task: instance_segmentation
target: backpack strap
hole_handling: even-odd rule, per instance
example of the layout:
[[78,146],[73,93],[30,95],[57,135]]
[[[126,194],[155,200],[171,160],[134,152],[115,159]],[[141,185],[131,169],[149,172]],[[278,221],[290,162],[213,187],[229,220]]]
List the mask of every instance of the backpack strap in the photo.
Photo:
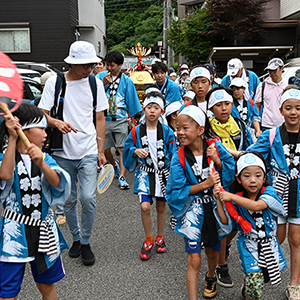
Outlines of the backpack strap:
[[133,127],[131,131],[132,136],[134,144],[135,147],[136,145],[136,127]]
[[263,81],[262,84],[261,99],[261,105],[265,104],[264,103],[264,95],[265,85],[265,81]]
[[270,147],[271,149],[276,133],[276,127],[271,129],[270,130],[269,137]]
[[253,108],[254,105],[254,103],[253,99],[249,98],[248,100]]
[[[56,117],[60,120],[63,120],[63,105],[66,87],[66,82],[65,78],[64,73],[58,73],[57,76],[55,85],[54,104],[50,112],[50,116],[52,117]],[[60,92],[61,90],[61,94]],[[60,97],[59,95],[60,93]],[[58,110],[57,108],[58,106]]]
[[96,125],[96,114],[97,98],[97,88],[96,79],[94,75],[90,74],[89,77],[89,82],[91,89],[93,97],[93,120],[95,127]]
[[179,161],[184,171],[185,171],[185,160],[184,151],[184,147],[183,145],[180,149],[179,147],[178,153]]

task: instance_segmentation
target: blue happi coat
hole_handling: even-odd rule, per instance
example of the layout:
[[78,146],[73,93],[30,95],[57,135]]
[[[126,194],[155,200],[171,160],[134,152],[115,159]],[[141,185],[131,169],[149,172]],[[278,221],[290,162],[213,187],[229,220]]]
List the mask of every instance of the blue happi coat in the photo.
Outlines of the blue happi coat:
[[[50,217],[52,213],[51,206],[59,204],[63,205],[70,193],[71,184],[70,183],[70,177],[68,173],[58,166],[54,159],[49,154],[44,154],[44,161],[53,169],[57,172],[61,180],[59,186],[56,188],[52,187],[41,172],[42,205],[42,210],[41,219],[42,221]],[[20,258],[28,258],[28,248],[25,231],[25,225],[16,221],[2,217],[0,221],[0,255],[17,257]],[[9,181],[5,181],[5,185],[4,189],[0,189],[0,204],[5,208],[23,215],[19,178],[16,165],[12,177]],[[51,218],[50,223],[55,236],[55,240],[58,250],[55,254],[49,256],[44,254],[46,264],[49,269],[60,256],[61,252],[69,247],[60,230],[56,222],[54,217]],[[0,153],[0,162],[2,163],[4,154]],[[3,182],[0,179],[0,186]]]
[[[142,111],[141,105],[132,79],[122,73],[120,82],[117,90],[116,99],[117,112],[113,117],[117,119],[124,118],[128,118],[127,110],[131,118],[138,113]],[[97,74],[96,76],[102,81],[105,76],[107,75],[108,71],[104,71]],[[110,90],[106,84],[104,87],[106,93],[107,99],[110,99]],[[112,117],[108,112],[105,120],[111,121]]]
[[[181,101],[181,91],[179,86],[173,81],[167,78],[166,78],[165,82],[161,89],[159,90],[162,92],[164,91],[164,87],[166,83],[167,85],[164,96],[167,102],[167,104],[171,103],[175,101]],[[156,83],[155,81],[153,85],[157,84]]]
[[[282,201],[277,197],[277,193],[273,187],[267,186],[259,199],[263,200],[269,207],[262,211],[265,228],[266,237],[272,237],[270,243],[271,249],[272,249],[280,271],[282,271],[287,266],[285,258],[276,235],[277,227],[277,221],[278,215],[284,215],[285,211],[282,205]],[[242,269],[244,273],[258,272],[262,271],[258,264],[258,245],[256,241],[247,238],[247,236],[254,238],[255,239],[258,237],[257,232],[257,228],[254,220],[248,210],[239,205],[238,206],[233,202],[235,207],[238,211],[239,215],[252,224],[252,229],[246,236],[242,235],[243,231],[239,224],[235,222],[233,218],[231,220],[233,227],[234,225],[239,232],[237,239],[237,243]]]
[[[169,205],[171,211],[177,220],[177,224],[174,232],[191,240],[201,242],[201,234],[204,218],[203,203],[194,203],[195,198],[200,198],[204,195],[201,191],[195,194],[190,196],[191,187],[199,183],[194,173],[185,157],[185,166],[183,167],[179,159],[179,154],[175,153],[172,159],[169,178],[166,189],[166,199]],[[221,143],[220,141],[216,141],[216,147],[219,153],[219,157],[222,163],[222,171],[220,175],[222,184],[225,189],[228,189],[234,179],[235,163],[232,156]],[[220,240],[230,233],[227,228],[227,225],[221,225],[216,221],[219,239]],[[214,198],[213,203],[213,207],[216,207],[216,201]]]
[[[276,174],[291,176],[289,168],[285,157],[284,150],[280,133],[280,126],[275,129],[267,130],[262,133],[257,140],[257,142],[247,149],[247,152],[256,151],[261,153],[268,164],[268,179],[271,185],[275,187],[278,177]],[[300,186],[300,178],[298,178],[298,188],[297,199],[295,199],[297,208],[296,213],[296,217],[299,218],[300,216],[300,196],[299,192]],[[274,137],[270,137],[271,130],[276,130]],[[296,151],[300,152],[300,149],[296,150]],[[299,165],[299,172],[300,170],[300,163]]]
[[[125,141],[125,145],[123,151],[123,161],[124,165],[129,172],[134,172],[136,168],[134,187],[134,193],[136,194],[141,193],[150,195],[150,186],[148,172],[140,170],[140,166],[146,166],[146,160],[134,155],[134,151],[137,149],[141,149],[142,145],[140,135],[140,124],[135,129],[135,136],[132,135],[132,130]],[[163,130],[165,165],[165,169],[169,169],[172,156],[177,150],[175,141],[175,137],[173,131],[166,125],[162,123]]]

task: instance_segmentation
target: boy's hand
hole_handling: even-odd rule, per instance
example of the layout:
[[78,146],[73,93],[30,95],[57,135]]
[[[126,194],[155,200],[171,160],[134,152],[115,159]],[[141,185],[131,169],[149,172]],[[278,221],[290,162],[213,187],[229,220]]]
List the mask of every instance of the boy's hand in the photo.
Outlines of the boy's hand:
[[207,153],[206,151],[207,156],[211,157],[212,160],[216,163],[219,159],[216,149],[214,145],[214,143],[212,144],[207,148]]
[[219,200],[220,200],[219,197],[220,192],[221,188],[221,186],[219,185],[214,185],[213,193],[216,199]]
[[30,157],[41,170],[43,163],[43,154],[40,148],[34,144],[31,143],[27,149],[26,149],[25,153],[28,154],[29,154]]
[[140,158],[146,158],[147,156],[148,155],[146,150],[142,149],[136,149],[134,152],[135,156],[136,155]]
[[209,188],[210,188],[215,185],[217,185],[220,181],[220,177],[218,172],[215,172],[211,174],[206,180],[206,182]]
[[110,83],[112,78],[111,79],[111,74],[109,71],[107,74],[103,79],[103,85],[108,85],[106,84]]
[[224,189],[224,191],[222,191],[219,193],[219,197],[222,202],[227,201],[231,201],[231,195],[228,191],[227,193]]
[[15,117],[8,115],[4,115],[5,123],[6,126],[8,130],[9,136],[9,138],[17,139],[18,137],[17,131],[16,130],[21,128],[21,125],[19,123],[19,119],[16,117]]

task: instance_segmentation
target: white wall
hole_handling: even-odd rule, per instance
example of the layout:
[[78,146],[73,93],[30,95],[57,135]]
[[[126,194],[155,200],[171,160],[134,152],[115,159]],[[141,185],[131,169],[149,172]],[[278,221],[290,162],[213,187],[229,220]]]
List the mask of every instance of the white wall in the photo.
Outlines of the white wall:
[[297,13],[299,14],[300,12],[300,1],[298,0],[281,0],[280,15],[281,19],[286,18],[289,16],[294,14]]
[[[87,25],[94,26],[94,29],[90,29],[88,30],[83,28],[79,29],[80,33],[79,40],[84,40],[93,43],[96,49],[97,54],[104,57],[107,51],[106,46],[104,42],[104,38],[102,38],[106,36],[106,22],[104,12],[104,0],[78,0],[78,7],[79,19],[78,24],[81,26]],[[98,49],[98,42],[102,43],[101,44],[101,49],[99,53]]]

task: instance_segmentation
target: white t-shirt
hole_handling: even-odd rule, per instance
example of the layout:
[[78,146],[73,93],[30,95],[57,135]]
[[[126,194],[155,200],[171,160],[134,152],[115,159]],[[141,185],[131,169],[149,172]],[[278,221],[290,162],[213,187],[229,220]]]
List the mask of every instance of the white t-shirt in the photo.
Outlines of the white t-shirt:
[[200,108],[206,113],[207,117],[212,117],[213,115],[213,113],[209,110],[207,110],[207,101],[203,101],[205,102],[201,102],[199,103],[198,101],[198,107]]
[[[63,135],[63,151],[57,151],[53,153],[56,155],[68,159],[80,159],[87,155],[94,154],[98,154],[96,134],[96,130],[93,121],[93,97],[88,77],[83,79],[71,81],[66,81],[66,88],[63,111],[63,117],[64,121],[69,123],[79,131],[83,131],[86,133],[78,132],[76,133],[72,132]],[[52,76],[47,80],[39,106],[39,108],[50,111],[54,104],[54,100],[56,76]],[[104,91],[103,82],[96,77],[97,91],[97,102],[96,113],[108,109],[108,102]]]
[[[158,170],[157,156],[157,144],[156,146],[157,138],[157,131],[156,129],[152,130],[147,129],[148,142],[150,151],[150,155],[152,159],[154,165],[154,169],[157,170]],[[155,173],[155,180],[156,184],[155,191],[155,196],[158,197],[164,197],[162,192],[159,180],[159,177],[157,173]]]
[[196,161],[199,169],[200,171],[200,176],[202,175],[202,171],[203,159],[203,155],[199,155],[201,156],[195,156]]

